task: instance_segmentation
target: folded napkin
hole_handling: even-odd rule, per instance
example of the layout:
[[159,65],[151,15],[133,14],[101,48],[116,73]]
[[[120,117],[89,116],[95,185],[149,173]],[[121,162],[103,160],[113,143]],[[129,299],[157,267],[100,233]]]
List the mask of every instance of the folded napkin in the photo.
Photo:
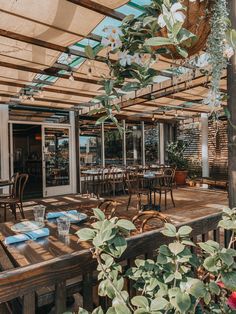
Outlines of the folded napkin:
[[77,214],[77,210],[72,210],[68,211],[54,212],[51,212],[47,213],[46,218],[49,219],[53,219],[61,217],[67,215],[65,214],[69,214],[76,215]]
[[29,232],[22,234],[15,235],[13,236],[9,236],[5,238],[5,243],[6,245],[11,244],[22,242],[32,239],[33,240],[35,240],[39,238],[49,236],[49,229],[47,228],[43,228],[41,229],[40,229]]

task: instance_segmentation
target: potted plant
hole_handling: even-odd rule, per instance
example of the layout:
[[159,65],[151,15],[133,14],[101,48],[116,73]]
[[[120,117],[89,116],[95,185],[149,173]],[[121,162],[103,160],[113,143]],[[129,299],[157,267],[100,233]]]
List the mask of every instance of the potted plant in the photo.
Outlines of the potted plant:
[[186,184],[186,180],[188,173],[187,169],[188,165],[188,160],[184,156],[184,152],[189,144],[185,141],[181,140],[177,140],[177,141],[172,142],[168,145],[167,150],[169,164],[176,167],[175,176],[175,180],[177,185],[182,185]]

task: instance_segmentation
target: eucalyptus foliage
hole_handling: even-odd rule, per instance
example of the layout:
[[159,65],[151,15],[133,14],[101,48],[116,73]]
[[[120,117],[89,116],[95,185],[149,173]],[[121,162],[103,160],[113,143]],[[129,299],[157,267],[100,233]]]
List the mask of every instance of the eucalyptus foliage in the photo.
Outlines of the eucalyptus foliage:
[[[188,59],[188,49],[198,39],[196,35],[184,27],[186,6],[185,8],[183,0],[152,0],[150,4],[145,6],[143,13],[139,16],[130,15],[124,18],[120,27],[108,26],[104,29],[105,35],[100,46],[93,48],[89,46],[85,47],[85,52],[88,58],[95,59],[96,55],[102,48],[107,47],[107,64],[110,70],[109,76],[103,79],[104,91],[104,96],[96,97],[95,102],[100,102],[102,109],[93,109],[92,114],[97,113],[103,114],[98,123],[110,120],[119,126],[114,113],[120,111],[121,96],[132,91],[137,91],[144,87],[151,86],[156,83],[159,72],[152,66],[159,61],[159,56],[169,54],[173,57],[170,47],[174,47],[181,58]],[[204,73],[212,76],[211,88],[205,103],[210,104],[213,108],[220,105],[224,98],[220,91],[219,84],[222,72],[226,67],[227,61],[232,55],[236,46],[236,31],[232,29],[228,18],[227,5],[227,0],[214,0],[209,13],[211,30],[207,43],[208,65],[210,65],[210,71],[204,63],[202,70]],[[105,87],[109,80],[113,86],[112,95]],[[119,56],[117,61],[112,60],[113,55]],[[190,4],[199,0],[189,0]],[[194,62],[194,58],[188,62]],[[210,0],[200,0],[201,2]]]
[[[170,314],[174,313],[178,314],[213,313],[225,314],[236,313],[231,307],[233,295],[232,291],[236,291],[236,265],[235,261],[236,251],[233,247],[236,240],[236,209],[224,209],[219,227],[231,232],[231,238],[227,248],[221,247],[219,243],[211,240],[194,244],[191,240],[192,229],[188,226],[183,226],[178,229],[172,224],[167,223],[162,233],[170,239],[170,244],[160,246],[155,259],[136,259],[135,264],[125,272],[118,261],[127,248],[126,238],[135,227],[130,221],[114,217],[108,220],[100,209],[94,209],[94,214],[97,219],[92,225],[92,229],[86,228],[77,232],[79,238],[86,241],[91,241],[93,245],[92,254],[98,263],[97,267],[99,283],[98,292],[100,296],[105,296],[111,299],[112,306],[105,312],[109,314]],[[131,279],[137,291],[137,295],[133,297],[126,291],[125,278]],[[101,314],[105,313],[101,305],[91,313]],[[79,314],[89,314],[86,310],[80,309]]]

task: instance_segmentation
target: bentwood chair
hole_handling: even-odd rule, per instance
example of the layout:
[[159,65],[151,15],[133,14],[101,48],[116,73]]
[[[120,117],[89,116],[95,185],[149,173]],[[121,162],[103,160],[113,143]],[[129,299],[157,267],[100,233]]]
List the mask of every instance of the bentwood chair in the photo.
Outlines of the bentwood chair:
[[16,207],[18,207],[20,212],[23,219],[25,219],[25,217],[23,209],[23,202],[24,190],[29,177],[28,174],[21,174],[17,176],[17,177],[15,185],[15,194],[10,197],[0,198],[0,207],[4,209],[4,221],[6,221],[6,213],[7,207],[9,207],[16,220]]
[[13,174],[10,180],[12,184],[10,187],[10,192],[7,194],[3,193],[5,194],[0,194],[0,198],[7,198],[14,197],[16,193],[16,188],[17,180],[19,176],[19,173],[17,172]]
[[157,185],[153,188],[154,192],[154,200],[156,200],[156,193],[159,193],[159,205],[161,205],[161,201],[162,195],[163,193],[165,197],[165,209],[166,211],[167,203],[167,194],[170,193],[171,198],[174,208],[175,206],[175,204],[173,196],[173,187],[174,183],[175,171],[173,168],[165,168],[163,172],[163,178],[162,178],[159,180],[159,184]]
[[109,219],[113,217],[116,211],[117,207],[117,205],[120,205],[120,203],[111,199],[105,199],[105,200],[101,202],[98,206],[98,208],[102,210],[107,217]]
[[150,190],[145,188],[140,188],[139,185],[139,178],[137,174],[138,173],[127,172],[129,171],[127,171],[124,177],[125,182],[124,182],[127,188],[127,190],[129,197],[126,210],[127,209],[128,211],[131,202],[132,196],[135,195],[137,196],[137,208],[140,212],[142,206],[141,205],[141,199],[142,195],[148,196],[147,197],[147,202],[149,202],[149,200]]
[[155,227],[156,228],[154,229],[163,227],[165,223],[170,222],[170,219],[166,216],[156,211],[152,210],[147,210],[149,211],[146,211],[139,213],[132,218],[132,221],[135,225],[137,229],[140,233],[142,233],[147,225],[151,222]]

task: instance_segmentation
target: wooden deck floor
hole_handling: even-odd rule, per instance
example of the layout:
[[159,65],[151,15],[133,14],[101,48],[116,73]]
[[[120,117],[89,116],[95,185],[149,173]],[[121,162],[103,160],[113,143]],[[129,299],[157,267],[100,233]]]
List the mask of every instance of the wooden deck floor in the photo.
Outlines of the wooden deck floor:
[[[162,210],[163,213],[169,216],[174,223],[187,222],[193,219],[209,215],[221,211],[223,207],[228,205],[227,193],[221,190],[217,191],[193,188],[179,188],[174,191],[174,199],[177,206],[174,208],[169,197],[167,201],[167,210]],[[32,218],[32,207],[37,204],[42,204],[46,206],[49,211],[50,208],[57,209],[78,209],[83,211],[83,208],[94,207],[99,201],[96,199],[89,199],[86,197],[82,197],[79,195],[65,195],[67,196],[62,196],[39,199],[24,202],[24,210],[27,218]],[[108,198],[116,199],[120,204],[117,209],[117,211],[120,215],[127,214],[126,207],[128,200],[128,195],[121,195],[123,196],[107,197]],[[132,217],[137,211],[137,203],[136,196],[134,195],[129,209],[128,216]],[[143,203],[145,203],[147,199],[143,198]]]

